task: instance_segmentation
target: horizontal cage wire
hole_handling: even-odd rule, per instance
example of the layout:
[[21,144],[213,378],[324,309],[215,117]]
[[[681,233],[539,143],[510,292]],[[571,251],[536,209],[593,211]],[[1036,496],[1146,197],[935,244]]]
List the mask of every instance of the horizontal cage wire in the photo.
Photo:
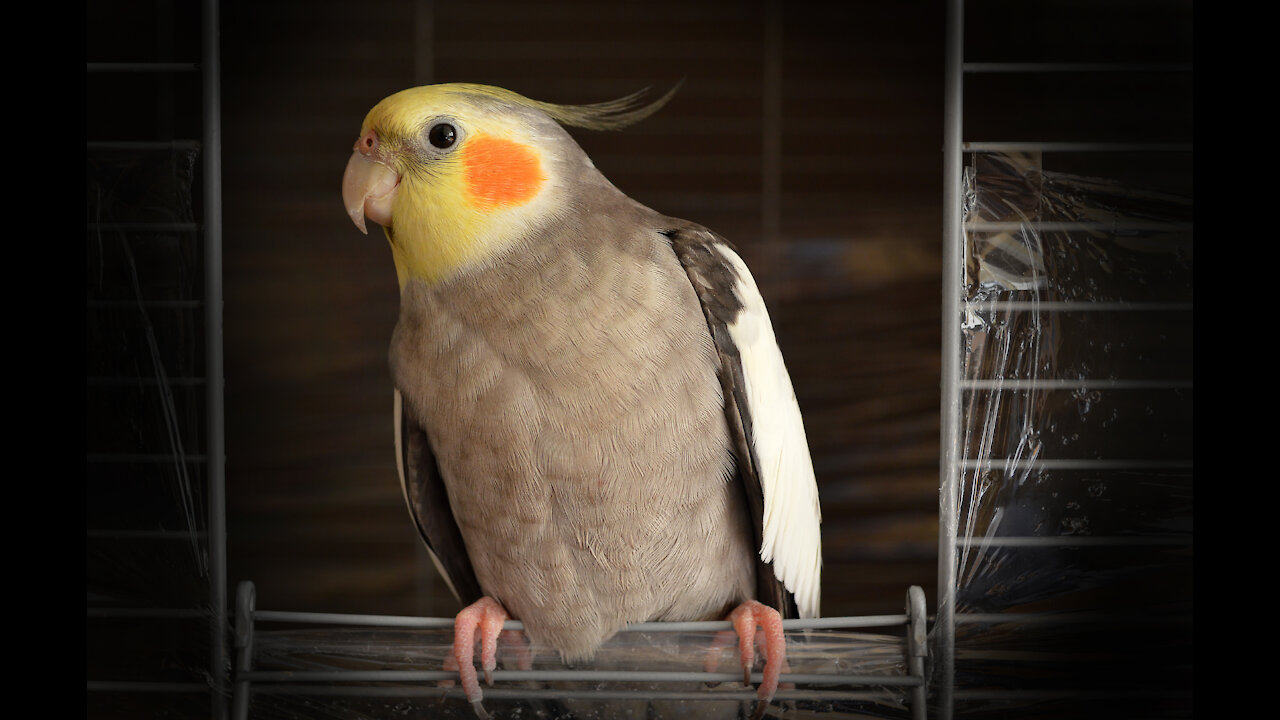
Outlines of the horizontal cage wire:
[[[382,703],[418,700],[435,709],[468,718],[473,712],[454,682],[458,673],[442,669],[452,648],[454,619],[257,610],[254,585],[246,581],[239,587],[235,626],[234,718],[271,717],[270,698],[335,697],[359,698],[380,710]],[[651,706],[661,717],[700,716],[705,712],[727,712],[731,716],[756,702],[755,688],[744,688],[732,624],[727,621],[633,623],[604,645],[591,662],[566,666],[553,649],[526,641],[520,621],[507,621],[499,648],[499,669],[493,673],[494,686],[484,688],[485,702],[509,709],[530,704],[536,714],[538,702],[568,703],[547,711],[552,718],[564,709],[576,717],[613,717],[632,705]],[[835,716],[926,717],[927,617],[923,589],[913,586],[908,590],[905,614],[784,621],[788,662],[770,716],[792,717],[794,712],[821,712]],[[901,634],[873,634],[867,630],[896,627]],[[760,683],[763,674],[753,669],[751,683]]]

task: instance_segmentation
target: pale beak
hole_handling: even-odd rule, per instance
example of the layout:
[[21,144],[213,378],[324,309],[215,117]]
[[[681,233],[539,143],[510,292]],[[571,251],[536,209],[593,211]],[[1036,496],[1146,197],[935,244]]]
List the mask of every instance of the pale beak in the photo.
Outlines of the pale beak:
[[361,232],[367,234],[365,217],[383,226],[390,226],[392,217],[392,205],[401,177],[388,163],[389,157],[381,149],[377,135],[373,130],[369,130],[357,141],[344,173],[342,188],[344,205],[352,221]]

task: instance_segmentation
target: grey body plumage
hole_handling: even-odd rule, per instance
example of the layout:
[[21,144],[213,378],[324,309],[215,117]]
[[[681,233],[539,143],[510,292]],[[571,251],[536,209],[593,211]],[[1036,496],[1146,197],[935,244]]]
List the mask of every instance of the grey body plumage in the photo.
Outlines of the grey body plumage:
[[[698,295],[672,245],[672,237],[717,242],[710,233],[649,211],[619,194],[616,207],[584,215],[580,227],[546,227],[521,255],[519,263],[495,263],[479,273],[460,275],[436,286],[409,283],[390,350],[392,375],[406,406],[405,418],[425,430],[480,591],[498,600],[538,638],[560,649],[566,658],[582,658],[627,623],[651,620],[721,618],[735,605],[756,595],[757,542],[739,475],[740,461],[726,415],[721,360]],[[457,540],[445,532],[428,540],[438,555],[457,555],[458,548],[439,548]],[[733,313],[732,302],[724,302],[720,314]]]

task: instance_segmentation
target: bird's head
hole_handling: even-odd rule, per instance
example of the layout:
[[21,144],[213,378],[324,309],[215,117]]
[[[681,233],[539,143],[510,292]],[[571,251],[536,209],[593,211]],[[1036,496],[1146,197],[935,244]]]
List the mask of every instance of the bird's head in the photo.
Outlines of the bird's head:
[[386,97],[366,115],[343,178],[343,200],[354,225],[367,234],[365,218],[383,226],[390,241],[401,286],[414,277],[431,283],[519,244],[552,219],[583,204],[582,194],[591,190],[586,176],[599,177],[590,161],[561,125],[603,130],[621,128],[645,118],[665,104],[679,86],[650,104],[639,103],[643,91],[614,101],[578,106],[538,102],[501,88],[469,84],[445,84],[411,88]]

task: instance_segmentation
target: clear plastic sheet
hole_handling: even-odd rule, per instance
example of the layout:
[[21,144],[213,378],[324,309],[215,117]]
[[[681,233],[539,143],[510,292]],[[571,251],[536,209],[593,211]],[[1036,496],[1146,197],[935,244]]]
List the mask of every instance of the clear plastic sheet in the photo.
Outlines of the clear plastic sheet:
[[205,356],[203,306],[203,246],[198,228],[198,147],[190,143],[90,143],[86,160],[86,450],[86,669],[94,717],[194,716],[192,708],[207,716],[213,682],[210,672],[212,571],[208,521],[210,487],[205,467]]
[[956,615],[956,717],[991,717],[1174,716],[1189,714],[1192,502],[1192,258],[1189,199],[1124,184],[1043,169],[1039,154],[972,153],[966,173],[966,258],[962,326],[962,406],[955,587],[941,589],[940,605],[954,604]]
[[[403,716],[472,719],[476,715],[457,687],[439,687],[437,675],[452,644],[452,629],[327,628],[260,630],[254,636],[254,690],[250,716],[256,718],[314,717],[354,719]],[[527,644],[522,633],[507,631],[499,645],[499,672],[493,688],[483,685],[486,709],[499,718],[733,718],[749,716],[756,704],[754,689],[744,689],[739,681],[711,685],[698,680],[638,682],[613,679],[569,680],[562,676],[553,680],[502,679],[501,670],[520,670],[523,656],[529,658],[528,670],[566,672],[704,672],[704,661],[715,638],[715,632],[622,632],[606,643],[590,663],[567,667],[552,648]],[[789,673],[799,675],[876,675],[900,679],[905,674],[903,637],[825,629],[817,631],[788,631]],[[812,685],[799,689],[781,688],[766,717],[908,717],[904,709],[908,688],[899,686]],[[740,677],[735,641],[721,649],[716,671]],[[365,671],[407,671],[401,679],[352,674]],[[331,671],[345,671],[345,681],[333,681]],[[312,683],[305,673],[323,673]]]

